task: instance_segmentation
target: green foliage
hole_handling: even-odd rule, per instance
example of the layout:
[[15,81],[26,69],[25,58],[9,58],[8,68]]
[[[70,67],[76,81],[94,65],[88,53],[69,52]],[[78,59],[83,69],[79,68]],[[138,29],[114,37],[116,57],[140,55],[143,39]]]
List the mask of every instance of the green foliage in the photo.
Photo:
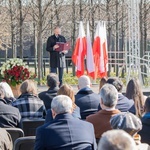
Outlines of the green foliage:
[[150,85],[150,77],[145,77],[144,80],[144,85],[145,87],[149,87]]
[[78,83],[78,79],[75,75],[74,77],[73,75],[70,71],[67,75],[67,73],[64,73],[63,82],[71,85],[77,85]]

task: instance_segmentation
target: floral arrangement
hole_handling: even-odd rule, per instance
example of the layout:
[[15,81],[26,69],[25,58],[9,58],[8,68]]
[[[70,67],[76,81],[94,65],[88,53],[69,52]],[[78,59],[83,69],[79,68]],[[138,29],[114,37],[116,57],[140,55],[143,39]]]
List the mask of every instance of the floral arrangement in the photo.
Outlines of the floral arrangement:
[[15,59],[10,59],[8,60],[4,63],[3,64],[0,68],[0,75],[2,80],[7,82],[9,85],[14,86],[21,84],[24,80],[29,79],[33,79],[37,76],[34,74],[30,71],[29,72],[29,68],[23,60],[18,58],[13,58]]

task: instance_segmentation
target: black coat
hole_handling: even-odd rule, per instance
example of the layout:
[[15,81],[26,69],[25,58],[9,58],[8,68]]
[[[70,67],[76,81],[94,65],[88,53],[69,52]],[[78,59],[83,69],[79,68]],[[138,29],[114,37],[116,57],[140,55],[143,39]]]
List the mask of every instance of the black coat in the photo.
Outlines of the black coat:
[[94,129],[92,124],[73,117],[71,114],[67,113],[62,113],[64,114],[58,114],[53,121],[47,123],[42,126],[38,127],[36,131],[36,137],[34,150],[54,150],[58,149],[65,150],[73,150],[71,149],[78,150],[96,150],[97,148],[96,141],[95,143]]
[[99,95],[95,93],[89,88],[84,88],[79,91],[78,92],[75,96],[75,103],[80,109],[80,114],[82,119],[86,119],[87,116],[96,112],[97,112],[98,108],[98,107],[100,104],[100,99]]
[[150,144],[150,113],[146,113],[141,119],[142,123],[142,130],[141,130],[137,133],[140,134],[141,138],[141,142],[144,143]]
[[66,40],[65,37],[64,37],[60,35],[59,36],[57,39],[55,35],[53,35],[49,37],[47,41],[47,45],[46,49],[49,53],[50,51],[50,67],[56,68],[54,67],[59,67],[63,68],[66,67],[65,58],[65,54],[61,52],[56,52],[58,51],[53,50],[53,46],[56,45],[56,42],[64,42],[65,44]]
[[44,91],[38,94],[39,98],[43,101],[47,111],[49,109],[51,108],[51,104],[52,100],[57,94],[58,88],[57,87],[52,89],[51,88],[46,91]]

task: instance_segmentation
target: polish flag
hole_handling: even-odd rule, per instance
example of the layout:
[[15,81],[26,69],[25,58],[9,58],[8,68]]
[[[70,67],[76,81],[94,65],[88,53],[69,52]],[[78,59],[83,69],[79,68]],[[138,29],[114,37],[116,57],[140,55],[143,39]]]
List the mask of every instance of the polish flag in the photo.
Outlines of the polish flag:
[[79,33],[76,43],[74,51],[73,50],[72,60],[76,67],[76,76],[79,77],[84,74],[84,60],[86,53],[86,38],[83,26],[83,22],[81,21],[80,20],[79,29]]
[[87,22],[87,38],[86,36],[87,42],[87,54],[86,58],[87,70],[87,74],[94,79],[95,70],[94,63],[93,53],[91,41],[90,33],[89,26],[89,22]]
[[106,28],[104,23],[99,21],[97,25],[94,39],[93,48],[94,59],[95,65],[95,80],[98,77],[103,78],[101,77],[106,77],[107,75],[107,70],[108,72],[107,66],[108,62],[107,45],[107,39],[106,32]]

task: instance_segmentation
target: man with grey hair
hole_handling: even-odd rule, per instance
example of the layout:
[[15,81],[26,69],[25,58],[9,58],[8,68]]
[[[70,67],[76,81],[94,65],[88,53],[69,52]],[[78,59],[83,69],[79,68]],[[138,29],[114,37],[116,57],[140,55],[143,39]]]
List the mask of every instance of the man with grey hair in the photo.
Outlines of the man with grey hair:
[[135,143],[132,137],[124,131],[122,130],[112,130],[105,132],[102,136],[99,142],[98,146],[98,150],[137,150],[136,144]]
[[93,92],[90,87],[91,87],[91,82],[89,77],[85,75],[82,75],[78,80],[78,87],[79,91],[78,92],[75,96],[75,101],[76,105],[80,108],[80,114],[82,119],[86,119],[87,116],[91,114],[95,114],[93,113],[97,112],[99,105],[99,99],[100,99],[99,95]]
[[38,128],[36,133],[35,150],[51,149],[55,150],[56,149],[66,150],[73,149],[79,150],[77,149],[83,149],[96,150],[97,148],[95,140],[94,131],[93,125],[87,122],[75,118],[71,115],[73,107],[72,104],[72,100],[67,96],[63,95],[59,95],[54,98],[53,99],[51,105],[52,113],[54,120],[49,122],[46,124]]
[[97,139],[101,138],[101,135],[108,130],[112,129],[110,123],[110,118],[114,115],[120,113],[120,111],[116,109],[115,110],[116,103],[117,105],[118,93],[116,89],[113,85],[109,84],[105,84],[101,89],[99,95],[100,93],[101,100],[100,98],[100,103],[102,110],[99,111],[95,114],[91,115],[86,118],[87,121],[92,123],[94,127],[95,132],[95,136]]

